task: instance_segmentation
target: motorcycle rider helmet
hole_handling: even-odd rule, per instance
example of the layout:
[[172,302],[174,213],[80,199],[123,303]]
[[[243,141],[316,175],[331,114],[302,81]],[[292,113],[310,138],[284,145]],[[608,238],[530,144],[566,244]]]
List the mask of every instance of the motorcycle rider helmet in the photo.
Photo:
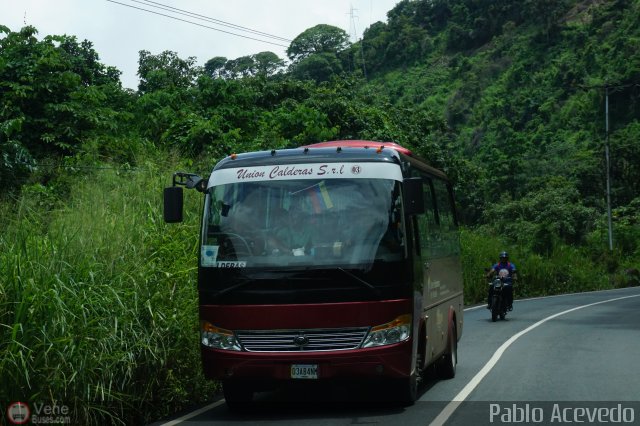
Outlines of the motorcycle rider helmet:
[[502,251],[501,253],[500,251],[499,258],[502,260],[503,259],[507,260],[508,258],[509,257],[507,252],[506,251]]

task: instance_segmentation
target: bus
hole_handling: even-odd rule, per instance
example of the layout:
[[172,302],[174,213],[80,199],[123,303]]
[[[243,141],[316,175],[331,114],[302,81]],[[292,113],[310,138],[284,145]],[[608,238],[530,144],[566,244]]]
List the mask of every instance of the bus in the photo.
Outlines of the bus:
[[221,382],[228,408],[235,409],[252,401],[255,392],[293,383],[331,383],[343,380],[382,384],[390,399],[410,406],[419,396],[419,385],[427,368],[431,366],[444,378],[455,377],[458,343],[463,331],[463,290],[458,227],[452,185],[447,176],[396,143],[354,140],[322,142],[297,148],[228,155],[215,166],[208,178],[182,172],[174,173],[172,186],[164,189],[164,220],[169,223],[183,221],[183,186],[204,193],[198,263],[198,282],[201,359],[205,377]]

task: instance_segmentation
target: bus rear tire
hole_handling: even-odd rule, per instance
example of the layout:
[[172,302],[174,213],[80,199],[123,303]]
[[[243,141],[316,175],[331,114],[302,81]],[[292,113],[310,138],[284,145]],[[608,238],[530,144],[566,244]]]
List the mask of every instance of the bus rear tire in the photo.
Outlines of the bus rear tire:
[[444,379],[450,379],[455,377],[457,362],[457,333],[455,324],[452,324],[449,329],[450,330],[448,338],[448,347],[447,351],[439,362],[437,368],[439,376]]

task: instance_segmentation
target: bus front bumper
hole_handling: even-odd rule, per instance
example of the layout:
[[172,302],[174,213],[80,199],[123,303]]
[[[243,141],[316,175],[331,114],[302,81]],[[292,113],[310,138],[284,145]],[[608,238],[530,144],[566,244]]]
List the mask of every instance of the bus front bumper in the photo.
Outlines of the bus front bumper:
[[248,379],[282,381],[289,380],[296,380],[294,371],[297,366],[312,366],[317,373],[316,380],[329,380],[347,378],[407,378],[410,374],[413,367],[411,358],[412,348],[411,339],[401,343],[382,347],[342,351],[320,352],[259,352],[242,352],[226,351],[202,347],[202,360],[205,377],[209,379],[225,380],[232,379]]

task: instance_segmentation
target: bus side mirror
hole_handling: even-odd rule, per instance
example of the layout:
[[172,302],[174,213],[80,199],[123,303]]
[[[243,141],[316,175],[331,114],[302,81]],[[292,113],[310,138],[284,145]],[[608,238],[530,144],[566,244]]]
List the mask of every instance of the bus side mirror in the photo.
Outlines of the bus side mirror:
[[408,215],[417,215],[425,212],[422,178],[418,177],[404,179],[403,183],[404,191],[404,201],[405,213]]
[[164,221],[167,223],[175,223],[182,222],[183,218],[183,188],[178,186],[164,188]]

